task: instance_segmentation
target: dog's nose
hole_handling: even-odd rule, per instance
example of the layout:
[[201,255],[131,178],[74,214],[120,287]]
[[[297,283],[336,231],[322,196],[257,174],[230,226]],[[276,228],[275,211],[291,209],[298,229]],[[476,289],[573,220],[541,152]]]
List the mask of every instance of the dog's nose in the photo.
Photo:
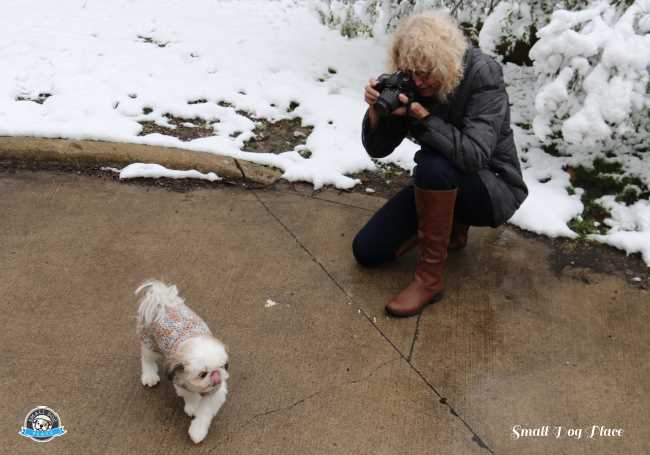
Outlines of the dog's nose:
[[220,374],[218,370],[214,370],[210,375],[210,378],[213,385],[219,385],[221,382],[221,378]]

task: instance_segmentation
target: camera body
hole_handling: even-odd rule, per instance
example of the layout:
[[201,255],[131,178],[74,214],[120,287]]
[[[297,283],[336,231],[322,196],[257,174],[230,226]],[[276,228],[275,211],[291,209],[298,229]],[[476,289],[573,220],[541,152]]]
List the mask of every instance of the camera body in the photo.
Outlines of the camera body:
[[400,93],[406,95],[411,102],[416,94],[417,87],[410,77],[404,71],[398,71],[391,74],[382,74],[377,78],[378,84],[375,88],[381,93],[374,105],[380,116],[385,116],[389,115],[396,109],[403,105],[398,97]]

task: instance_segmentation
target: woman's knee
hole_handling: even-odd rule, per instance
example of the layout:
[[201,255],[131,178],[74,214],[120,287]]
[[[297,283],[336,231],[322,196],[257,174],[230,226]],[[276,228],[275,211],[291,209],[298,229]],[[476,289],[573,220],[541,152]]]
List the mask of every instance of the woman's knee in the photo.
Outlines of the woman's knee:
[[417,165],[414,172],[415,185],[420,188],[432,190],[450,190],[458,187],[461,179],[461,174],[448,159],[438,153],[420,150],[416,156],[416,161]]
[[377,253],[377,248],[374,248],[367,240],[361,230],[355,237],[352,243],[352,252],[358,264],[365,267],[370,267],[378,265],[385,261]]

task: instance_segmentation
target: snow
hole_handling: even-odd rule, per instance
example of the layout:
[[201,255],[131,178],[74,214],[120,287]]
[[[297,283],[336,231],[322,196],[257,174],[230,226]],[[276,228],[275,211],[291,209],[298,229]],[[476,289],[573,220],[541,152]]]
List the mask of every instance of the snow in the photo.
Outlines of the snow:
[[605,224],[612,227],[606,235],[594,235],[592,238],[615,247],[626,250],[629,254],[639,252],[646,263],[650,265],[650,202],[646,200],[640,200],[630,206],[626,206],[616,201],[613,196],[603,196],[598,201],[601,205],[609,210],[612,217],[605,220]]
[[[567,221],[582,213],[583,206],[578,197],[568,195],[566,188],[559,185],[557,181],[553,181],[543,184],[530,176],[531,172],[524,172],[524,180],[529,189],[530,195],[511,219],[510,222],[522,228],[539,234],[543,234],[553,237],[565,237],[574,238],[578,235],[567,227]],[[539,223],[540,217],[544,217],[544,224]]]
[[[368,79],[386,71],[386,37],[348,39],[322,25],[308,2],[297,0],[192,0],[191,5],[180,0],[58,0],[4,0],[0,28],[0,135],[102,140],[176,147],[245,159],[281,169],[286,180],[311,182],[316,189],[329,184],[345,190],[361,183],[349,175],[376,168],[360,142],[361,120],[366,108],[362,94]],[[630,77],[606,78],[605,68],[631,69],[629,74],[641,74],[648,62],[648,38],[638,34],[650,28],[650,17],[637,14],[650,4],[650,0],[636,1],[636,34],[631,29],[632,13],[618,19],[607,16],[608,6],[601,2],[579,14],[559,14],[557,21],[539,32],[548,37],[536,52],[548,71],[559,71],[540,88],[533,70],[508,64],[503,68],[511,98],[513,127],[530,196],[509,222],[537,233],[552,236],[576,237],[566,224],[583,211],[579,188],[572,192],[565,165],[590,165],[594,155],[583,150],[570,157],[553,157],[543,152],[543,137],[551,133],[553,115],[572,115],[563,130],[571,140],[600,137],[627,128],[627,112],[648,109],[636,95],[649,81]],[[611,209],[608,234],[594,238],[632,253],[639,252],[650,265],[650,208],[645,200],[628,207],[605,197],[601,203]],[[243,143],[252,137],[255,124],[249,117],[276,120],[298,117],[313,129],[304,146],[280,154],[246,152]],[[212,124],[216,135],[186,142],[156,133],[140,137],[142,120],[173,128],[165,114],[185,119],[202,118]],[[136,176],[186,176],[218,180],[215,174],[169,170],[157,165],[139,163],[120,170],[121,179]],[[382,160],[412,170],[416,144],[405,141],[391,156]],[[624,155],[623,170],[650,184],[649,165],[634,155]],[[504,1],[497,8],[498,16],[526,22],[530,12]],[[574,104],[569,85],[576,74],[584,79],[587,101],[581,105]],[[498,38],[499,20],[492,20],[480,38],[487,49],[492,51]],[[598,67],[590,59],[597,51],[604,55]],[[578,23],[592,24],[578,32],[571,28]],[[305,148],[312,152],[308,159],[297,153]],[[529,130],[516,125],[529,124]]]
[[265,304],[265,308],[269,308],[274,306],[278,304],[278,303],[268,298]]
[[[0,57],[4,63],[0,78],[0,135],[95,139],[176,147],[231,156],[279,167],[287,180],[308,180],[318,188],[326,184],[349,189],[360,181],[346,175],[375,167],[360,144],[360,123],[365,109],[361,94],[367,79],[384,71],[385,51],[371,40],[348,40],[322,26],[308,5],[291,1],[232,1],[194,0],[190,6],[179,0],[151,0],[133,1],[63,0],[55,4],[42,0],[7,0],[3,5],[0,33]],[[242,150],[243,143],[251,137],[255,123],[236,111],[241,110],[272,120],[296,117],[315,128],[305,144],[313,153],[308,160],[291,151],[277,155],[252,153]],[[137,121],[153,121],[169,127],[164,114],[185,118],[200,117],[216,123],[216,136],[185,142],[158,134],[139,136],[142,127]],[[42,104],[17,99],[38,99],[39,94],[51,94]],[[287,112],[292,100],[300,104],[294,111]],[[207,103],[187,104],[203,98]],[[221,100],[233,106],[219,106]],[[153,110],[144,115],[144,107]],[[243,132],[231,138],[234,131]]]
[[144,163],[133,163],[119,170],[119,179],[128,179],[141,177],[146,178],[159,178],[163,177],[177,179],[183,179],[187,178],[207,180],[212,182],[221,180],[221,177],[217,176],[214,172],[202,173],[195,170],[187,170],[183,171],[177,170],[171,170],[158,164]]

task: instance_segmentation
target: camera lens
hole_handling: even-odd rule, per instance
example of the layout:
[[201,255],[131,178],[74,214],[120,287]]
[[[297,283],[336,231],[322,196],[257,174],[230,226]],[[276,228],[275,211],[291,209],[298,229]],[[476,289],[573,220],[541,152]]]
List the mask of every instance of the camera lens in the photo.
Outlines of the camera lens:
[[398,108],[401,104],[398,98],[399,92],[393,89],[386,88],[382,91],[379,97],[375,103],[376,108],[379,114],[383,116],[387,116],[394,110]]
[[379,98],[378,98],[374,105],[374,106],[376,110],[381,116],[385,116],[389,114],[389,107],[387,103],[386,104],[386,100],[381,97]]

